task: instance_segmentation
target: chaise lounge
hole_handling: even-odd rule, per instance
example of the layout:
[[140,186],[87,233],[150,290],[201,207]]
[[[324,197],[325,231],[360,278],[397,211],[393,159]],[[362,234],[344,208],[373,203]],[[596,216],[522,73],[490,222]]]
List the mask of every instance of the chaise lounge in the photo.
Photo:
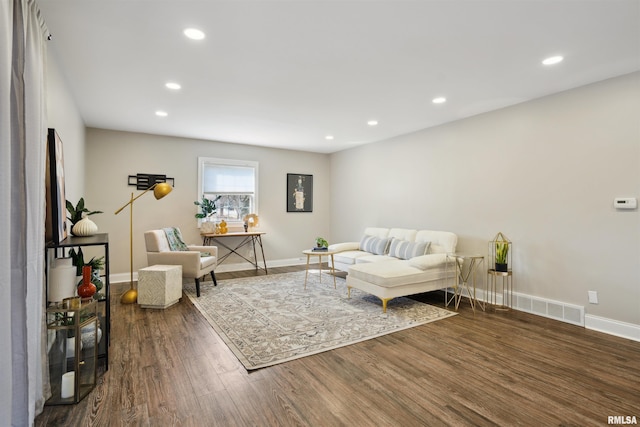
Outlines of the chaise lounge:
[[353,287],[381,298],[383,311],[386,312],[387,303],[394,298],[447,288],[455,276],[455,269],[447,266],[447,254],[455,252],[458,236],[451,232],[394,228],[372,228],[366,228],[360,242],[349,242],[330,245],[330,249],[339,252],[334,255],[334,268],[348,273],[346,280],[349,296]]

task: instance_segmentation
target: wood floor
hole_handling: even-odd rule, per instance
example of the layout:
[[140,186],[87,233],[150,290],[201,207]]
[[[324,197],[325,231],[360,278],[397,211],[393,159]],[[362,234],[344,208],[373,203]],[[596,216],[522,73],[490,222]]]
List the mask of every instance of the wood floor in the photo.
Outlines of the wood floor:
[[[48,407],[37,417],[35,426],[171,426],[461,426],[607,426],[608,416],[634,416],[640,421],[640,343],[619,338],[521,312],[473,312],[464,300],[457,316],[346,347],[248,373],[186,297],[180,303],[165,310],[150,310],[119,303],[119,293],[127,287],[117,286],[112,294],[112,341],[110,349],[110,367],[91,394],[77,405]],[[421,300],[442,307],[442,293],[421,294]],[[254,274],[254,272],[218,274],[218,280]],[[300,269],[293,267],[270,270],[270,274]],[[213,291],[211,282],[203,283],[203,292]]]

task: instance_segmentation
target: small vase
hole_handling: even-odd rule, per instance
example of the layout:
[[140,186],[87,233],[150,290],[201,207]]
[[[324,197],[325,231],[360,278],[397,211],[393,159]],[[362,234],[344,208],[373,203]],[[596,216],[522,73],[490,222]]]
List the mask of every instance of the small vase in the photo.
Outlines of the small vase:
[[71,230],[72,234],[79,237],[83,237],[92,236],[96,234],[98,230],[97,225],[87,217],[85,217],[79,221],[73,226]]
[[86,264],[83,268],[83,283],[79,286],[77,291],[79,296],[82,298],[90,298],[96,293],[97,289],[95,285],[91,281],[91,266],[86,266]]

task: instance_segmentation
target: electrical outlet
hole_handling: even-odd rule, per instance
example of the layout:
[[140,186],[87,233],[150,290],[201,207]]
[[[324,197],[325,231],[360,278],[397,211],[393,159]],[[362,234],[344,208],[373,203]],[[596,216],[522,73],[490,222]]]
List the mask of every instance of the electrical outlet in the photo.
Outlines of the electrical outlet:
[[588,291],[588,300],[590,304],[598,304],[598,296],[597,291]]

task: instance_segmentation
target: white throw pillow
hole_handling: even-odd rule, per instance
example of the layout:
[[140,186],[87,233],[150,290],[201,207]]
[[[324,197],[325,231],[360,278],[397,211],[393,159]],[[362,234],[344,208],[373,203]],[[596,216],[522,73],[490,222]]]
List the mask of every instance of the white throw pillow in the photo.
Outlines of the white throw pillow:
[[388,249],[389,243],[391,239],[387,238],[379,238],[379,237],[364,235],[360,243],[360,250],[371,253],[377,255],[382,255],[386,254]]
[[425,255],[430,245],[430,242],[411,242],[399,239],[393,239],[391,242],[389,252],[390,256],[406,260],[413,258],[417,256]]
[[446,264],[447,260],[447,254],[428,254],[426,255],[420,256],[413,258],[409,260],[409,265],[413,267],[418,268],[422,270],[426,270],[430,268],[435,267]]

